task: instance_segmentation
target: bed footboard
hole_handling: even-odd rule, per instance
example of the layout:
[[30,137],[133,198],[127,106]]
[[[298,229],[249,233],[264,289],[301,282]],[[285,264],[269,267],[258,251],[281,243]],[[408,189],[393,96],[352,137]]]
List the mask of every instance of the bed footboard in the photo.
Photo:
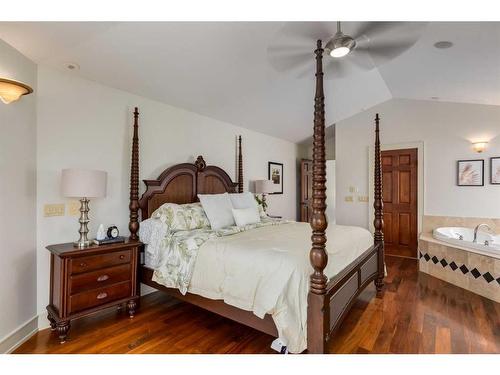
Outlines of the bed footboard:
[[374,280],[377,285],[383,277],[383,263],[380,268],[379,260],[384,258],[379,255],[383,252],[383,246],[378,244],[371,247],[342,271],[328,282],[325,294],[315,294],[310,292],[308,296],[308,315],[307,330],[308,352],[320,354],[327,352],[328,343],[340,326],[359,294]]

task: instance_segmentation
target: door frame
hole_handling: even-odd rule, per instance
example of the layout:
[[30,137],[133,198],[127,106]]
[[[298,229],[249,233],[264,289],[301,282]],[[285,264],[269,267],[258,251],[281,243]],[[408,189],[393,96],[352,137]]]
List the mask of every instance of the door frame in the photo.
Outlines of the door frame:
[[[424,141],[417,141],[413,142],[390,144],[381,144],[381,151],[408,149],[417,149],[417,227],[417,241],[422,231],[423,224],[424,202],[424,196],[425,192],[424,187]],[[369,212],[368,219],[369,217],[368,227],[373,234],[374,230],[373,221],[370,219],[374,217],[374,210],[373,206],[374,200],[374,146],[369,146],[368,162],[369,174],[369,193],[368,208]]]

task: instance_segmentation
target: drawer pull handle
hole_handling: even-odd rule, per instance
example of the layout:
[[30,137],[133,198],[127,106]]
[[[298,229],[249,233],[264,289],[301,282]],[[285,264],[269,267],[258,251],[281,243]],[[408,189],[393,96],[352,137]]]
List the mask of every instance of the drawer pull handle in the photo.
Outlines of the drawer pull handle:
[[86,267],[86,263],[82,262],[81,264],[80,262],[80,267]]
[[121,256],[118,258],[123,259],[126,257],[124,255],[119,255]]
[[102,282],[108,280],[109,278],[109,276],[107,275],[102,275],[98,277],[97,280],[98,282]]
[[105,298],[109,295],[105,292],[101,292],[103,293],[99,293],[97,296],[97,300],[98,299],[100,300]]

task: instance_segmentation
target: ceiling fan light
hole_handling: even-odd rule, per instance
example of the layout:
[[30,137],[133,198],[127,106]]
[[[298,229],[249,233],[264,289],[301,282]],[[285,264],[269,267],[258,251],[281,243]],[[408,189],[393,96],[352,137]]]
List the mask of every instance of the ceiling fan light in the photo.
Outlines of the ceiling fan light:
[[349,47],[341,46],[330,51],[330,55],[335,58],[339,58],[347,55],[350,51]]
[[340,58],[345,56],[351,52],[355,48],[356,44],[355,40],[351,37],[345,35],[339,32],[326,44],[325,48],[332,57],[336,58]]

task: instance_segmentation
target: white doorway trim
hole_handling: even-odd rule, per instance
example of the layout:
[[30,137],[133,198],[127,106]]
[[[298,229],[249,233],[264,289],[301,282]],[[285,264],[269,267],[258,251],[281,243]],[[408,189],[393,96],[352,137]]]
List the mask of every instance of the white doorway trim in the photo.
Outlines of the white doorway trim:
[[[422,226],[424,209],[424,162],[424,141],[415,141],[417,142],[412,142],[393,144],[385,144],[381,145],[381,151],[390,150],[395,150],[417,148],[418,156],[417,176],[418,180],[417,203],[417,221],[418,225],[417,232],[417,236],[419,236],[422,230]],[[369,149],[368,163],[369,169],[369,203],[368,207],[369,211],[368,220],[368,228],[373,234],[374,230],[373,222],[374,210],[373,206],[374,200],[374,146],[370,146]]]

